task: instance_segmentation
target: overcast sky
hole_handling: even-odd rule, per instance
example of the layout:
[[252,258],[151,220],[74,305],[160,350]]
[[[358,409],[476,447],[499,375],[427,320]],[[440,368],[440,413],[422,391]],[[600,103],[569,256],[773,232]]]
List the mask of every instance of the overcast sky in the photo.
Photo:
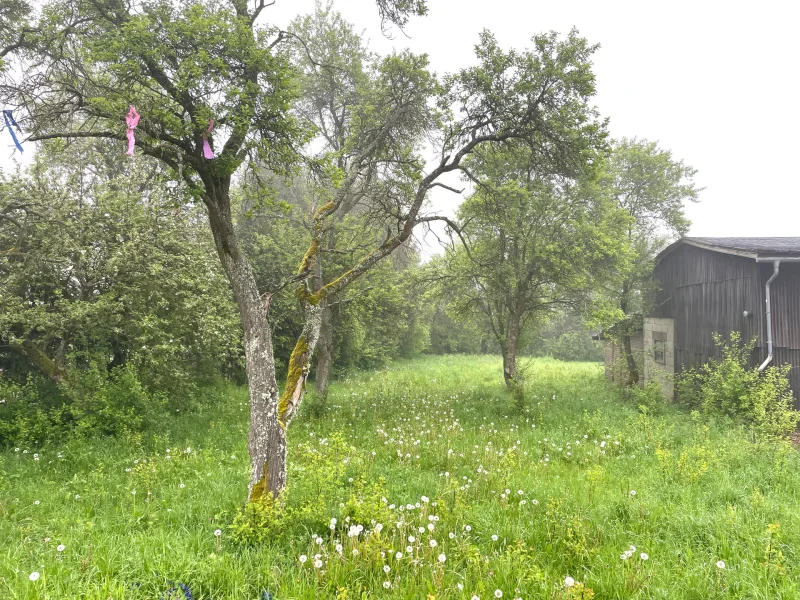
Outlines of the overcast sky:
[[[800,236],[800,200],[795,181],[800,125],[796,113],[798,102],[798,54],[795,31],[800,15],[798,2],[772,0],[746,3],[674,0],[668,3],[613,0],[553,0],[546,2],[511,0],[429,0],[430,15],[414,19],[406,30],[409,38],[396,31],[393,41],[382,36],[374,0],[340,0],[334,6],[370,40],[371,48],[382,53],[406,48],[429,55],[433,69],[441,75],[473,62],[473,46],[481,29],[491,29],[503,47],[527,47],[533,34],[550,30],[565,32],[574,26],[592,43],[601,44],[595,58],[598,93],[595,101],[602,115],[609,118],[613,137],[640,137],[655,141],[698,170],[697,182],[704,187],[700,203],[686,209],[693,223],[690,236]],[[314,0],[278,0],[264,15],[275,25],[284,26],[296,15],[313,11]],[[434,197],[436,208],[449,212],[456,200],[440,189]],[[11,154],[10,139],[0,141],[3,162]]]
[[[595,100],[601,114],[609,118],[613,137],[640,137],[655,141],[698,170],[697,182],[704,187],[699,204],[688,207],[692,236],[800,236],[800,196],[796,182],[800,134],[797,29],[800,18],[800,3],[789,1],[729,2],[703,0],[660,2],[609,0],[556,0],[535,2],[528,0],[429,0],[429,16],[414,19],[406,31],[409,39],[398,33],[392,41],[382,38],[374,0],[341,0],[333,5],[369,39],[373,48],[381,52],[405,48],[429,55],[433,69],[439,73],[454,71],[473,60],[473,47],[482,28],[493,32],[503,47],[527,47],[533,34],[550,30],[565,32],[574,27],[592,43],[601,44],[594,61],[598,92]],[[287,23],[293,15],[312,11],[314,0],[277,0],[269,18],[277,24]],[[436,196],[437,204],[448,199]]]

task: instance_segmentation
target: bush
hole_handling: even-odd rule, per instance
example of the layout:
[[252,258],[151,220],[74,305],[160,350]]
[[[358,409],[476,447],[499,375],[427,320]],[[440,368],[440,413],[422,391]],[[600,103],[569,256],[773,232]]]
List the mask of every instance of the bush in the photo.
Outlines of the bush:
[[745,423],[757,434],[764,437],[783,437],[793,432],[800,420],[800,412],[793,410],[793,398],[788,378],[789,365],[778,367],[769,367],[761,374],[756,367],[747,367],[756,340],[742,344],[739,332],[733,332],[727,342],[715,333],[714,341],[721,353],[721,360],[713,359],[703,366],[686,371],[677,378],[678,401],[690,408],[698,409],[707,414],[720,416]]
[[69,411],[65,407],[65,399],[56,386],[43,378],[31,375],[22,383],[0,377],[0,447],[5,446],[31,444],[37,445],[49,439],[53,439],[62,435],[69,429],[68,423],[72,420]]
[[650,414],[657,414],[661,413],[666,404],[666,402],[660,384],[655,381],[650,381],[643,387],[635,386],[628,388],[632,401],[642,412]]
[[163,397],[147,393],[132,366],[120,366],[109,371],[93,366],[82,370],[72,370],[64,383],[58,386],[42,377],[31,374],[23,384],[0,378],[0,446],[29,444],[38,445],[76,433],[82,435],[118,435],[144,431],[153,424],[157,415],[163,414],[166,402]]

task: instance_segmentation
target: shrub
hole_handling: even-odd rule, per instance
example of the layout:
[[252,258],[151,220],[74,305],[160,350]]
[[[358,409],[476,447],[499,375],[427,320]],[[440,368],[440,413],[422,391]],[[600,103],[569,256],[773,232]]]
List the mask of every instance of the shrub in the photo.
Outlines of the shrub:
[[108,371],[93,364],[87,368],[70,370],[68,379],[59,386],[42,377],[32,374],[22,383],[0,377],[0,446],[27,444],[39,445],[75,433],[82,435],[111,435],[128,434],[143,431],[153,424],[157,415],[163,414],[165,403],[163,396],[148,393],[142,385],[133,367],[129,365],[118,367]]
[[643,387],[636,386],[628,388],[633,402],[641,411],[650,414],[657,414],[661,412],[666,404],[660,384],[655,381],[650,381]]
[[703,366],[686,371],[677,378],[678,400],[692,409],[698,409],[707,414],[721,416],[742,422],[752,428],[755,433],[763,437],[783,437],[794,431],[800,418],[800,413],[793,409],[793,399],[788,378],[789,365],[778,367],[769,367],[762,373],[755,367],[748,367],[749,358],[752,354],[755,342],[741,343],[741,335],[734,331],[727,342],[720,336],[715,334],[714,340],[721,353],[721,360],[713,359]]

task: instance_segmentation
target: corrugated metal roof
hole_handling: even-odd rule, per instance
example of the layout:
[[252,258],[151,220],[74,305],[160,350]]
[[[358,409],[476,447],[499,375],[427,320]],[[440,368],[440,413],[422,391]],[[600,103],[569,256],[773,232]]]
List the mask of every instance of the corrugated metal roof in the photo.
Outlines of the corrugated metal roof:
[[777,255],[788,254],[800,254],[800,237],[686,237],[684,241],[714,246],[722,248],[762,254],[773,254]]
[[659,260],[683,244],[687,244],[714,251],[739,255],[751,258],[785,256],[800,256],[800,237],[685,237],[678,240],[663,250],[656,259]]

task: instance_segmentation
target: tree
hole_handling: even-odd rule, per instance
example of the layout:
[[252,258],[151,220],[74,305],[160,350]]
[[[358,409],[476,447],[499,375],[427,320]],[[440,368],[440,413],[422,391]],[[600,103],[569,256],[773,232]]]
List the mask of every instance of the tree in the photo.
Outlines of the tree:
[[[555,33],[535,37],[533,51],[501,51],[491,34],[483,33],[477,47],[478,65],[445,78],[441,87],[427,69],[427,59],[406,52],[384,58],[369,94],[371,102],[361,108],[347,151],[352,153],[346,170],[320,167],[319,172],[337,183],[313,212],[311,241],[295,274],[304,325],[290,358],[284,391],[280,395],[276,381],[272,338],[266,306],[232,223],[230,190],[235,173],[247,159],[255,156],[276,172],[289,172],[305,137],[291,111],[297,86],[286,60],[274,50],[291,35],[257,25],[266,3],[260,0],[250,9],[245,1],[177,4],[163,0],[130,6],[121,0],[52,0],[27,41],[11,52],[27,60],[19,64],[20,79],[11,82],[8,68],[0,97],[5,104],[25,109],[21,122],[31,141],[58,138],[95,137],[124,140],[126,136],[122,118],[132,103],[143,116],[136,131],[136,147],[180,173],[188,190],[205,204],[217,252],[233,291],[242,321],[251,410],[249,445],[251,461],[250,500],[280,494],[286,483],[286,430],[301,402],[321,324],[321,301],[337,293],[408,241],[415,226],[439,218],[422,212],[425,200],[444,174],[462,169],[462,161],[480,147],[519,138],[557,149],[573,131],[551,126],[551,122],[583,118],[583,114],[570,114],[576,99],[585,96],[592,48],[574,32],[561,41]],[[340,275],[320,288],[311,285],[326,227],[359,188],[368,188],[385,218],[385,237],[362,253]],[[425,12],[421,0],[380,0],[386,18],[397,21],[412,13]],[[427,174],[417,150],[425,136],[438,135],[439,161]],[[217,157],[208,161],[202,152],[212,118],[217,123],[210,143]]]
[[[323,153],[327,154],[340,172],[346,172],[356,149],[346,147],[360,138],[353,135],[365,106],[371,102],[370,93],[377,73],[376,57],[369,52],[361,38],[338,12],[333,11],[331,1],[324,6],[317,1],[315,12],[294,21],[290,29],[302,43],[294,46],[293,58],[300,71],[301,98],[297,111],[316,133]],[[326,263],[337,260],[337,253],[352,253],[352,249],[337,248],[337,230],[347,216],[360,211],[368,222],[364,223],[367,236],[374,237],[381,235],[382,223],[369,223],[370,205],[365,189],[361,188],[344,202],[334,218],[330,219],[321,235],[322,245],[316,265],[315,288],[320,290],[337,270]],[[321,319],[315,375],[315,392],[323,401],[327,396],[328,385],[334,357],[335,325],[329,299],[325,298],[320,301]],[[369,232],[369,225],[377,226],[377,232]]]
[[698,202],[698,195],[702,188],[696,188],[693,179],[697,170],[672,157],[671,151],[660,149],[655,141],[623,139],[615,143],[607,166],[608,174],[603,179],[603,187],[631,217],[626,233],[626,242],[631,252],[629,265],[618,284],[611,293],[614,303],[624,317],[614,332],[622,342],[629,374],[628,385],[637,384],[639,377],[638,368],[631,348],[632,316],[646,312],[652,300],[652,272],[656,255],[669,241],[687,233],[690,223],[685,214],[685,202]]
[[[310,270],[318,259],[324,225],[347,201],[357,184],[378,185],[381,193],[369,192],[387,223],[387,237],[347,272],[313,292],[305,279],[297,293],[309,318],[290,360],[286,388],[278,410],[281,423],[295,415],[310,368],[310,360],[320,329],[320,301],[336,293],[409,239],[414,226],[446,218],[420,213],[428,193],[435,185],[457,192],[439,180],[443,174],[456,171],[469,176],[468,157],[513,142],[538,151],[537,157],[554,165],[583,165],[591,157],[584,154],[603,138],[602,125],[587,104],[595,89],[590,59],[595,48],[573,31],[562,41],[555,32],[533,37],[534,50],[504,52],[490,33],[483,31],[476,49],[479,64],[444,78],[438,98],[439,116],[414,107],[421,99],[413,95],[429,81],[421,71],[422,65],[411,58],[391,57],[382,63],[381,83],[372,94],[376,101],[358,117],[360,123],[353,136],[359,136],[366,122],[368,131],[375,131],[374,119],[385,111],[384,93],[394,97],[393,105],[408,108],[392,118],[381,118],[382,127],[405,124],[407,138],[427,132],[413,128],[427,122],[439,122],[439,165],[422,176],[422,166],[411,144],[386,145],[391,154],[379,153],[372,159],[355,150],[332,201],[315,212],[312,240],[302,266]],[[375,147],[373,140],[346,145],[350,149]]]
[[455,291],[454,305],[460,313],[476,315],[483,320],[499,345],[503,356],[503,377],[509,388],[515,384],[517,377],[517,355],[526,333],[557,311],[568,307],[585,311],[592,303],[592,292],[598,282],[611,275],[623,250],[620,237],[626,218],[592,185],[589,159],[592,152],[601,150],[602,135],[598,124],[586,119],[574,132],[572,147],[562,147],[558,157],[548,157],[521,145],[511,145],[496,151],[481,152],[470,160],[468,171],[478,189],[459,207],[458,220],[453,226],[461,243],[446,252],[436,274],[440,286]]

